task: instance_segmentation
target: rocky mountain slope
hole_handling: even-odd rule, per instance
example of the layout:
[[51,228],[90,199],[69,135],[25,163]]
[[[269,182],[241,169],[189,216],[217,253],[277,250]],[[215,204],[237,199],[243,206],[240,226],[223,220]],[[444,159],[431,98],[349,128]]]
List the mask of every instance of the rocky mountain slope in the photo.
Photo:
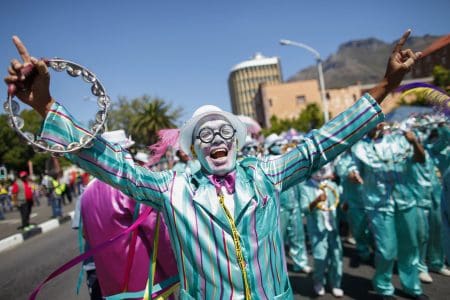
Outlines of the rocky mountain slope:
[[[388,56],[397,42],[388,43],[375,38],[368,38],[366,39],[349,41],[339,46],[338,51],[327,58],[323,63],[323,69],[326,88],[336,88],[343,87],[357,83],[359,81],[363,84],[377,82],[385,71]],[[424,49],[440,36],[425,35],[421,37],[414,36],[410,37],[405,46],[406,48],[410,48],[418,51]],[[314,65],[302,70],[301,70],[292,77],[287,81],[294,81],[318,78],[317,73],[317,67]]]

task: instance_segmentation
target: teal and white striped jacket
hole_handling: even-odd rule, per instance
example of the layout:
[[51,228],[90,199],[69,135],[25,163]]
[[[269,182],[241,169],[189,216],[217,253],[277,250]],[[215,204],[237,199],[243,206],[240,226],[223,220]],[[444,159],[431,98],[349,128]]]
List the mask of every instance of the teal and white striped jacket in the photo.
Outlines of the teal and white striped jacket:
[[[366,94],[350,108],[325,125],[319,130],[312,131],[296,149],[274,159],[259,160],[255,158],[245,159],[237,163],[234,199],[234,223],[239,235],[239,241],[234,241],[230,224],[223,209],[219,203],[215,188],[201,171],[191,174],[179,174],[173,171],[154,172],[134,164],[131,156],[118,146],[109,144],[100,137],[95,139],[93,147],[66,156],[71,160],[98,178],[116,187],[136,200],[160,210],[170,233],[172,245],[177,261],[181,284],[180,299],[245,299],[243,273],[250,289],[252,299],[293,299],[286,266],[283,245],[279,230],[279,204],[278,197],[280,192],[304,180],[323,165],[351,146],[384,118],[379,106],[370,95]],[[50,143],[66,145],[79,139],[87,132],[67,112],[60,104],[54,104],[47,116],[43,125],[42,137]],[[245,263],[245,273],[241,269],[237,261],[235,243],[239,243]]]

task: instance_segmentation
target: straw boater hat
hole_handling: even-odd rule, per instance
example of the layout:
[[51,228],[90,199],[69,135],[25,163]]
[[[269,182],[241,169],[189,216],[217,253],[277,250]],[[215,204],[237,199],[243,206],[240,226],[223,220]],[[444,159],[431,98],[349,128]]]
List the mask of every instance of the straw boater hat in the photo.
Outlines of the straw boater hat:
[[136,143],[132,140],[131,136],[127,137],[124,130],[122,128],[121,130],[117,130],[105,132],[101,136],[106,140],[111,143],[118,144],[123,148],[125,149],[130,147],[134,145]]
[[247,133],[247,129],[245,124],[238,119],[238,117],[231,113],[224,111],[218,107],[213,105],[203,105],[197,109],[189,120],[184,123],[180,131],[180,138],[179,142],[181,150],[182,150],[190,156],[192,157],[191,146],[193,143],[193,137],[194,131],[198,123],[204,118],[208,116],[214,115],[224,117],[233,126],[236,131],[235,135],[237,139],[238,143],[238,147],[241,148],[245,143]]

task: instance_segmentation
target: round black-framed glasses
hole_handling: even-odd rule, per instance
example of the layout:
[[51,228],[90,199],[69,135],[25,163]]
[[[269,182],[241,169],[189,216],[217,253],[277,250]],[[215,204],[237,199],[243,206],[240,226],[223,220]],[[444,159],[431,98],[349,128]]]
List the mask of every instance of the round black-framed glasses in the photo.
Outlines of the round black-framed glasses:
[[221,137],[226,140],[229,140],[233,138],[236,132],[236,130],[229,124],[223,124],[219,129],[218,131],[214,131],[214,130],[208,127],[203,128],[201,129],[196,137],[198,139],[204,143],[211,143],[214,139],[216,135],[222,136]]

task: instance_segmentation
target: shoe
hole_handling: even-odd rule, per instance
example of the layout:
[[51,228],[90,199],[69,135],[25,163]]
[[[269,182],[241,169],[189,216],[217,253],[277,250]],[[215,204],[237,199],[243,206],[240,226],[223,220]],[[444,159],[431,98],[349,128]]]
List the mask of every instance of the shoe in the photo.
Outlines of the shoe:
[[421,295],[417,295],[413,296],[413,299],[418,300],[429,300],[429,297],[428,296],[424,294],[419,294]]
[[302,272],[306,274],[310,274],[312,271],[313,270],[312,267],[311,267],[307,265],[301,269],[301,273]]
[[342,289],[338,288],[332,288],[332,292],[333,296],[337,297],[335,298],[339,298],[343,297],[344,293]]
[[320,283],[315,283],[313,289],[314,287],[314,292],[319,296],[323,296],[325,294],[325,290],[323,285]]
[[297,273],[299,272],[307,274],[310,274],[312,272],[312,268],[311,267],[307,265],[303,267],[302,267],[295,265],[292,268],[293,272],[297,272]]
[[450,269],[446,268],[448,267],[444,267],[439,270],[435,272],[437,273],[444,276],[450,277]]
[[348,237],[346,240],[349,244],[354,245],[356,245],[356,240],[352,237]]
[[420,272],[419,274],[419,278],[421,282],[426,283],[432,283],[433,281],[432,277],[430,276],[428,272]]

